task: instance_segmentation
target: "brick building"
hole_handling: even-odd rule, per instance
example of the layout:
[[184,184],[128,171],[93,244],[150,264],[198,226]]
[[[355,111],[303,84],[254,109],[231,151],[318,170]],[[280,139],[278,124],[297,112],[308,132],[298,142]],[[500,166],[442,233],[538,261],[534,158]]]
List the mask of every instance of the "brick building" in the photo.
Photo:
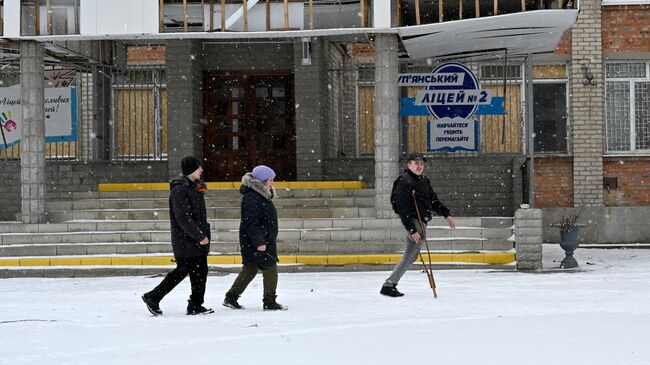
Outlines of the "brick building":
[[[77,9],[72,1],[52,1],[51,6],[32,1],[3,2],[3,82],[5,86],[21,84],[24,96],[40,98],[25,91],[38,86],[42,73],[72,69],[78,94],[77,140],[25,143],[2,149],[2,190],[0,219],[11,220],[22,211],[22,221],[46,219],[46,200],[67,200],[73,191],[92,191],[101,182],[163,182],[177,171],[178,162],[186,153],[205,157],[209,181],[233,181],[257,163],[273,164],[283,181],[362,180],[376,190],[376,217],[391,216],[386,196],[407,152],[427,150],[426,117],[398,117],[399,97],[410,97],[415,91],[395,83],[399,72],[430,72],[435,65],[449,61],[463,62],[475,72],[483,85],[505,99],[506,116],[481,116],[480,147],[476,153],[445,153],[430,151],[429,171],[439,193],[458,216],[512,216],[532,187],[535,207],[545,208],[547,224],[567,208],[580,208],[586,221],[599,223],[585,230],[584,240],[596,242],[650,240],[650,233],[639,228],[639,217],[647,217],[648,188],[648,97],[650,50],[650,5],[581,0],[578,12],[573,2],[485,1],[463,8],[447,2],[439,7],[417,1],[351,3],[342,10],[333,5],[290,2],[262,6],[251,1],[250,14],[234,3],[139,0],[131,20],[120,21],[119,6],[105,8],[102,2],[87,0]],[[529,187],[525,162],[534,149],[534,183]],[[629,231],[617,229],[612,215],[635,224]],[[45,132],[36,128],[28,135],[39,141]],[[481,39],[462,29],[480,29]],[[21,184],[21,175],[37,177]],[[549,228],[547,240],[556,238]]]

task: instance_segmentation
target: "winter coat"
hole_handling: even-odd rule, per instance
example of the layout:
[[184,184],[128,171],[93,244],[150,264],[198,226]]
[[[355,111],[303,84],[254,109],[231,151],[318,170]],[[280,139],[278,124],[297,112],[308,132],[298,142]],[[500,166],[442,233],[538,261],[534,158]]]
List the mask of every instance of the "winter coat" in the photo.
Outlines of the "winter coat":
[[429,179],[424,175],[419,176],[406,169],[403,174],[394,181],[391,197],[391,203],[395,212],[400,218],[406,229],[412,234],[417,232],[414,220],[419,219],[413,201],[413,192],[414,192],[421,218],[425,224],[431,219],[434,212],[446,218],[450,215],[449,209],[439,201],[437,195],[433,190]]
[[203,182],[199,181],[192,182],[185,176],[181,174],[170,182],[170,190],[169,203],[172,248],[175,257],[186,257],[207,255],[209,251],[209,245],[200,245],[199,242],[205,238],[211,239],[210,226],[207,219],[204,193],[197,190],[197,184],[204,186]]
[[[241,208],[241,219],[239,233],[240,244],[242,259],[244,265],[268,265],[278,261],[276,240],[278,233],[278,219],[276,209],[271,199],[275,196],[275,191],[267,187],[259,180],[253,178],[250,172],[242,177],[240,191],[242,195]],[[262,252],[258,251],[257,247],[264,244],[266,245],[266,251]]]

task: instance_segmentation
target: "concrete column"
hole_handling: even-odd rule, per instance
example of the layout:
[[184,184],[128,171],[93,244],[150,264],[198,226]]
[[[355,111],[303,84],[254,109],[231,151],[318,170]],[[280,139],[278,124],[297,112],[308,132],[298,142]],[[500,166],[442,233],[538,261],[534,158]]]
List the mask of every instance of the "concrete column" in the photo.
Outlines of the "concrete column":
[[515,244],[517,264],[517,269],[522,270],[540,270],[543,268],[542,263],[542,211],[539,209],[518,209],[515,213]]
[[42,44],[32,41],[20,41],[20,60],[21,74],[20,78],[21,90],[22,126],[20,150],[21,154],[21,219],[23,223],[45,223],[45,193],[46,189],[45,150],[44,77],[43,63],[44,59],[44,50]]
[[[601,23],[601,0],[583,0],[580,4],[581,9],[577,22],[572,31],[572,62],[570,66],[571,97],[571,108],[573,167],[574,206],[579,207],[603,206],[603,163],[602,158],[604,150],[604,78],[603,71]],[[589,84],[585,86],[586,72],[591,72],[596,85]]]
[[203,158],[203,125],[201,121],[203,117],[203,92],[202,65],[203,53],[200,41],[194,40],[171,40],[167,42],[166,54],[168,105],[168,159],[169,177],[174,177],[180,173],[180,162],[184,156],[192,155],[198,158]]
[[375,58],[375,95],[374,110],[375,132],[375,205],[377,218],[389,218],[393,216],[390,200],[392,184],[399,172],[399,164],[400,146],[399,142],[400,128],[398,114],[398,91],[397,80],[399,71],[398,62],[398,42],[397,35],[377,35],[374,40]]

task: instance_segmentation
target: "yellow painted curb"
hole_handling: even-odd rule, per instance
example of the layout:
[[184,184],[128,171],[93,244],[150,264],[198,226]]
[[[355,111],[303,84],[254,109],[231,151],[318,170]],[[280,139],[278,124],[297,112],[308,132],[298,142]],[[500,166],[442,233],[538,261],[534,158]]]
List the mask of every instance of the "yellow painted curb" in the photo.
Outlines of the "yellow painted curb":
[[123,265],[128,266],[135,265],[137,266],[142,265],[142,257],[112,257],[111,260],[112,265]]
[[[273,184],[278,189],[363,189],[367,187],[367,184],[361,181],[292,181],[288,182],[278,181]],[[98,192],[123,191],[135,191],[158,190],[169,190],[169,183],[103,183],[98,185]],[[206,182],[208,189],[239,189],[241,182]]]
[[50,261],[49,265],[52,266],[72,266],[81,265],[81,258],[51,258]]
[[509,252],[505,253],[484,253],[484,263],[489,264],[507,264],[512,263],[516,261],[516,254],[513,252]]
[[358,256],[358,263],[363,264],[379,264],[390,263],[390,255],[382,255],[376,254],[378,255],[362,255]]
[[[139,266],[143,265],[156,266],[175,266],[173,256],[138,256],[94,257],[59,257],[25,258],[10,258],[6,259],[0,258],[0,266],[4,267],[15,266],[108,266],[112,265],[129,266]],[[401,254],[371,254],[353,255],[279,255],[280,264],[327,265],[372,264],[394,264],[400,260]],[[512,252],[494,252],[490,253],[431,253],[431,263],[480,263],[498,265],[509,264],[516,261],[516,254]],[[221,256],[208,256],[207,260],[209,265],[221,265],[225,264],[240,265],[242,260],[240,255],[223,255]],[[429,256],[423,252],[424,261],[429,262]],[[416,264],[421,260],[418,256]]]
[[235,256],[208,256],[208,264],[216,265],[217,264],[235,264]]
[[173,257],[169,256],[156,256],[152,257],[142,257],[142,265],[174,265]]
[[20,263],[20,266],[49,266],[50,264],[50,259],[48,258],[31,258],[27,259],[19,259]]
[[102,266],[111,265],[112,263],[111,258],[109,257],[81,257],[81,261],[80,265],[85,266],[83,265],[92,266]]
[[313,265],[323,265],[327,264],[327,256],[311,256],[299,255],[301,256],[296,256],[296,261],[298,264]]
[[20,266],[20,260],[18,259],[8,259],[4,260],[0,260],[0,266]]

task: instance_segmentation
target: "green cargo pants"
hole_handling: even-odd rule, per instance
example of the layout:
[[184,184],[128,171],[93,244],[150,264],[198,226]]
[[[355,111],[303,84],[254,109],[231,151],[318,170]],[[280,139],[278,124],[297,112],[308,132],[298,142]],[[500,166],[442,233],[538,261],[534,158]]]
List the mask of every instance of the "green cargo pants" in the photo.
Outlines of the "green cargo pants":
[[263,286],[264,290],[263,297],[265,299],[274,299],[276,295],[276,291],[278,279],[278,273],[277,264],[274,262],[272,266],[264,266],[264,267],[256,265],[244,265],[228,292],[229,293],[238,297],[243,293],[249,284],[255,277],[259,270],[261,270],[263,275]]

